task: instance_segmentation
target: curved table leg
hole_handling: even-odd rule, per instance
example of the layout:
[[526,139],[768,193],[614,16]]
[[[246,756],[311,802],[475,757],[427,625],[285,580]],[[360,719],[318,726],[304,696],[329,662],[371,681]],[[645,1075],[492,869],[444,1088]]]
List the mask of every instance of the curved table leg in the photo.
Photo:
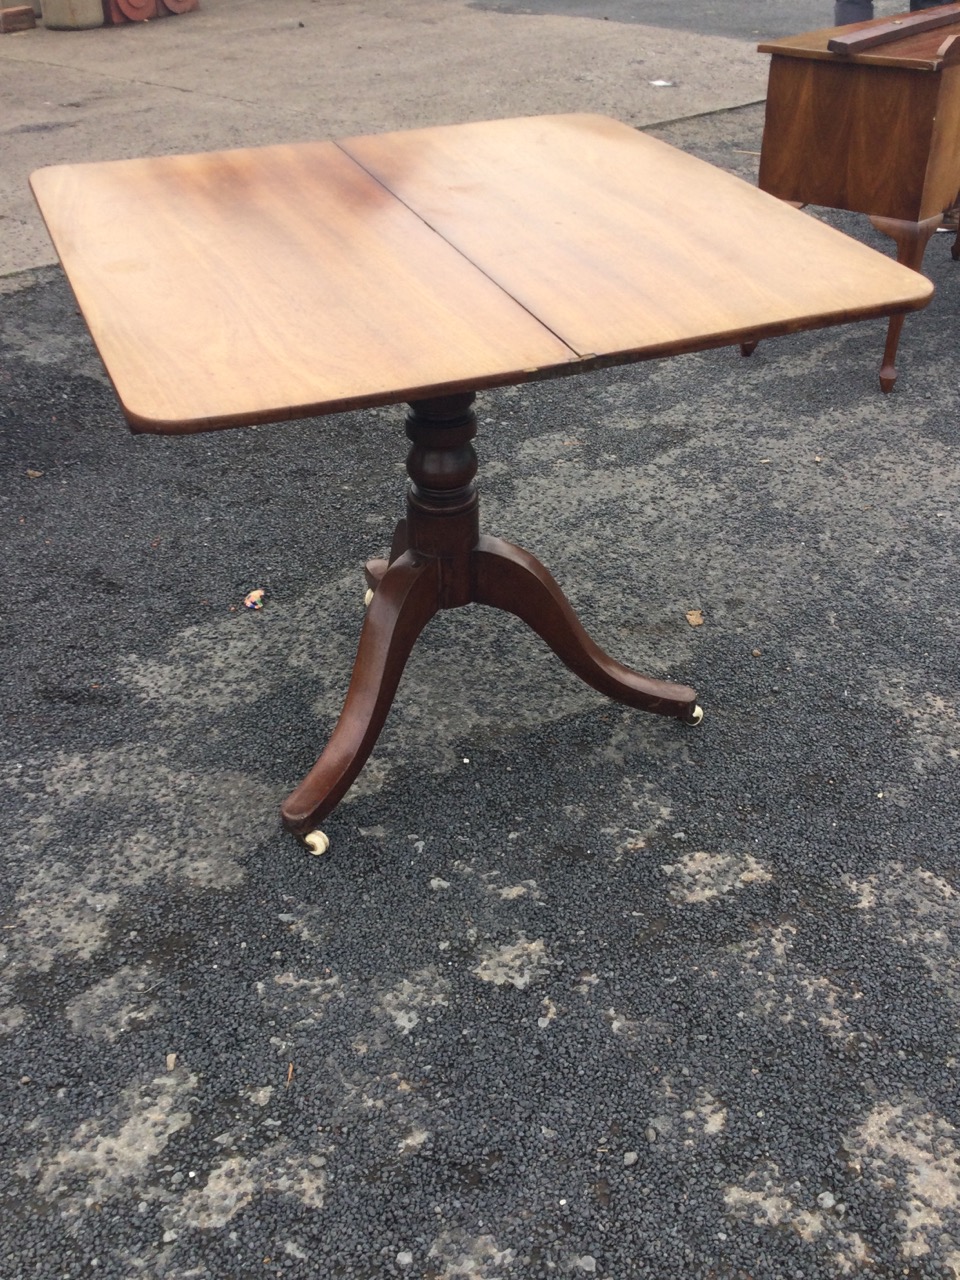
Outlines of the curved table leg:
[[502,540],[479,534],[475,473],[473,392],[412,404],[406,430],[413,444],[408,456],[407,518],[396,527],[389,558],[368,561],[365,572],[371,591],[354,669],[342,712],[327,745],[311,771],[281,806],[283,824],[319,854],[329,846],[317,824],[334,809],[364,766],[384,724],[410,652],[424,626],[438,610],[478,602],[511,612],[529,625],[574,673],[600,692],[622,703],[696,725],[703,716],[692,687],[647,678],[614,661],[589,638],[553,577],[532,555]]
[[[941,222],[941,214],[916,223],[883,217],[871,216],[870,221],[877,230],[891,237],[896,242],[898,262],[916,271],[920,271],[927,244]],[[904,320],[904,314],[890,316],[883,358],[879,375],[880,387],[885,394],[891,392],[897,379],[895,361]]]
[[571,671],[600,692],[617,701],[658,714],[674,717],[689,723],[698,723],[702,716],[693,688],[642,676],[609,657],[588,636],[556,581],[537,559],[524,550],[496,537],[482,536],[472,554],[473,600],[513,613],[535,631]]
[[388,567],[408,549],[407,520],[401,519],[396,526],[388,559],[376,558],[367,561],[364,567],[364,574],[368,589],[365,603],[369,605],[372,595],[385,573]]
[[417,638],[438,608],[438,579],[436,562],[417,561],[410,553],[405,553],[390,566],[380,581],[364,621],[352,677],[343,710],[323,753],[303,781],[285,800],[281,809],[283,824],[294,833],[305,837],[339,802],[361,770],[375,744],[387,716],[407,660]]

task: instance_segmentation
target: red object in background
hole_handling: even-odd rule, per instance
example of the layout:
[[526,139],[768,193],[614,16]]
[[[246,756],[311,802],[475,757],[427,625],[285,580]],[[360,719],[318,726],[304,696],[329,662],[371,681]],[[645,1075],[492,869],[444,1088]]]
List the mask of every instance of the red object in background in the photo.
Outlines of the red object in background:
[[199,0],[103,0],[105,23],[115,25],[130,21],[139,22],[191,11],[199,8]]
[[116,0],[118,7],[129,21],[145,21],[157,16],[157,0]]
[[0,8],[0,33],[11,33],[34,28],[36,24],[36,20],[32,5],[21,5],[12,7]]
[[104,15],[106,24],[119,24],[131,21],[144,21],[157,17],[158,0],[104,0]]

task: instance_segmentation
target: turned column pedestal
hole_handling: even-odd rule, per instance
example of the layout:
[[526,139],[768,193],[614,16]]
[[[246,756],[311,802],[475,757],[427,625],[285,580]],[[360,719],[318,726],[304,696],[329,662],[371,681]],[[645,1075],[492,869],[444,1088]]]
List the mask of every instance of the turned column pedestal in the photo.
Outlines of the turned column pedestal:
[[409,480],[406,517],[395,530],[389,558],[369,560],[364,571],[371,591],[351,680],[341,715],[318,762],[282,805],[283,824],[319,852],[327,847],[326,837],[315,829],[340,801],[368,759],[386,719],[408,657],[421,631],[437,611],[478,602],[511,612],[531,627],[575,674],[602,693],[622,703],[696,725],[703,716],[692,687],[645,677],[614,661],[589,638],[555,580],[535,557],[506,541],[480,533],[476,484],[477,461],[472,441],[476,433],[473,392],[412,403],[406,426],[411,445],[407,461]]

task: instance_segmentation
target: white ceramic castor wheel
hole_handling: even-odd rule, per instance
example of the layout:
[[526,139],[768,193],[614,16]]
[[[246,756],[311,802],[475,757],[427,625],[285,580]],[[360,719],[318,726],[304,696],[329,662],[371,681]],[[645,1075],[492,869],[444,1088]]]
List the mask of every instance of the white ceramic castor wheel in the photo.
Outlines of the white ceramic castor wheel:
[[303,837],[303,842],[309,852],[315,856],[320,856],[327,852],[330,846],[330,842],[328,836],[320,830],[316,830]]
[[374,597],[374,592],[373,588],[368,588],[364,597],[364,604],[365,608],[369,607]]
[[686,723],[691,726],[696,726],[702,721],[704,714],[703,708],[699,705],[695,705]]

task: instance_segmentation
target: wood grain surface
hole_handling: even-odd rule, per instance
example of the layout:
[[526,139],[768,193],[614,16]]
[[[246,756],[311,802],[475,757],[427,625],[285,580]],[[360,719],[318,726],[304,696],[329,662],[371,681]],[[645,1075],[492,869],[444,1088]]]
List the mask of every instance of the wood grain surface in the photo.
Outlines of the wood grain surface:
[[[960,31],[960,4],[910,14],[906,12],[897,18],[881,18],[840,28],[829,27],[760,43],[757,51],[791,57],[830,60],[839,56],[828,46],[839,38],[848,39],[855,35],[869,36],[875,32],[883,36],[896,23],[903,24],[904,34],[893,40],[881,39],[880,43],[871,48],[856,50],[844,55],[844,59],[870,65],[895,66],[918,71],[937,71],[943,65],[944,57],[940,50],[950,35]],[[956,10],[953,22],[941,20],[948,16],[951,10]],[[935,14],[938,20],[936,27],[930,25]]]
[[425,220],[579,353],[606,359],[673,354],[739,340],[744,333],[780,333],[923,304],[931,289],[872,251],[726,173],[620,123],[596,115],[513,120],[347,140],[342,147]]
[[270,421],[552,376],[599,364],[664,355],[923,306],[933,290],[923,278],[720,170],[604,117],[569,116],[496,121],[352,140],[44,169],[31,178],[42,213],[128,419],[136,429],[175,432]]
[[523,381],[527,369],[565,365],[575,354],[329,142],[177,157],[48,168],[33,174],[32,184],[52,238],[128,420],[134,428],[175,432],[262,422],[422,396],[428,389]]
[[960,167],[955,156],[948,156],[948,176],[925,194],[942,76],[920,74],[899,67],[855,64],[842,59],[829,62],[774,57],[771,63],[759,179],[760,187],[782,199],[914,221],[947,207],[960,185]]
[[851,29],[847,27],[841,28],[828,42],[829,51],[848,57],[882,45],[895,44],[922,32],[926,33],[942,27],[960,25],[960,4],[941,4],[930,10],[912,12],[887,20],[874,20],[866,25],[861,24]]
[[776,54],[771,60],[759,178],[760,187],[782,199],[915,222],[937,215],[952,204],[960,187],[960,65],[946,63],[931,75],[898,65],[882,64],[860,58],[804,59]]

